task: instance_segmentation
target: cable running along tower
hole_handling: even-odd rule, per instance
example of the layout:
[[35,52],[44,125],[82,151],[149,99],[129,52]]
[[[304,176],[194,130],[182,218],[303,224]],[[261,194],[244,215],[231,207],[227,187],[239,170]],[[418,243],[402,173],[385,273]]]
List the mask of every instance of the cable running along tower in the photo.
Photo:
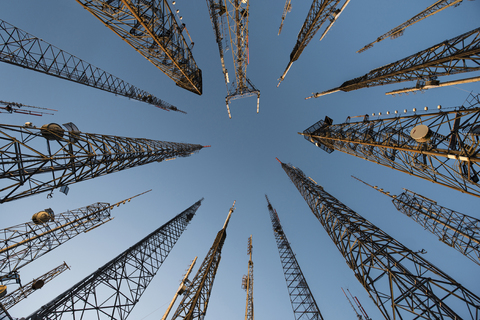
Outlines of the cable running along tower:
[[[441,85],[437,77],[480,70],[480,28],[478,28],[454,38],[444,41],[424,50],[400,60],[372,70],[363,76],[346,81],[339,87],[325,91],[320,93],[316,93],[305,99],[316,98],[328,94],[340,91],[347,92],[367,87],[377,86],[394,83],[417,80],[416,88],[410,89],[404,89],[391,92],[396,93],[406,92],[414,90],[424,90]],[[476,77],[471,81],[478,81]]]
[[145,193],[143,193],[126,199],[113,204],[98,202],[88,206],[68,211],[57,215],[50,209],[46,209],[33,214],[32,221],[8,228],[0,230],[0,280],[5,279],[19,279],[18,270],[73,238],[81,234],[92,230],[112,220],[111,213],[112,209],[128,202],[132,199]]
[[[219,51],[225,82],[227,88],[226,105],[229,118],[231,117],[229,106],[231,100],[257,95],[257,114],[259,111],[259,104],[260,92],[247,77],[246,73],[249,62],[249,31],[248,27],[249,13],[249,0],[207,0],[207,4]],[[224,40],[230,38],[230,44],[234,66],[235,80],[231,83],[228,72],[225,66],[224,55]]]
[[433,234],[438,236],[439,240],[458,251],[480,266],[480,220],[475,218],[438,205],[437,202],[407,189],[399,195],[390,195],[390,193],[369,184],[355,177],[353,177],[361,182],[392,198],[392,202],[397,210],[409,217]]
[[254,285],[253,272],[252,249],[253,248],[252,241],[252,234],[248,240],[247,254],[249,255],[248,270],[248,274],[243,276],[242,281],[242,288],[247,292],[246,303],[245,320],[254,320],[254,315],[253,292],[253,283]]
[[[338,18],[350,1],[351,0],[313,0],[312,4],[302,27],[298,34],[296,43],[290,55],[290,60],[283,74],[279,79],[278,87],[285,77],[293,63],[299,58],[303,51],[321,27],[325,21],[329,20],[330,22],[320,38],[322,40]],[[339,6],[340,2],[344,4],[340,8]]]
[[35,194],[60,188],[65,192],[68,185],[100,176],[153,162],[159,162],[180,157],[187,157],[203,148],[203,145],[159,141],[140,138],[131,138],[85,133],[80,132],[72,123],[64,124],[67,132],[58,124],[53,123],[39,128],[28,126],[0,125],[1,150],[0,159],[0,203],[18,199]]
[[480,150],[478,142],[480,131],[479,123],[480,119],[480,103],[479,96],[470,96],[464,106],[457,108],[453,111],[442,111],[426,114],[417,114],[383,119],[369,120],[367,115],[363,121],[345,123],[334,125],[329,117],[319,121],[301,133],[306,139],[329,154],[336,150],[433,182],[437,183],[468,194],[480,197],[480,159],[478,155]]
[[200,206],[203,198],[176,216],[106,264],[42,307],[26,318],[28,320],[61,319],[65,318],[78,319],[126,319],[182,234]]
[[301,170],[288,164],[281,163],[282,167],[309,206],[345,259],[347,264],[353,271],[355,276],[365,289],[386,319],[402,319],[408,317],[431,319],[470,319],[475,320],[480,318],[480,298],[465,288],[460,284],[416,253],[406,247],[336,199],[310,178],[307,178]]
[[280,258],[291,303],[294,314],[295,320],[323,320],[321,313],[311,292],[305,278],[297,261],[294,253],[283,230],[277,213],[270,203],[268,198],[266,195],[267,204],[272,224],[274,235],[279,253]]
[[81,5],[137,51],[174,81],[179,87],[200,95],[202,94],[202,73],[196,64],[191,51],[194,42],[189,45],[183,35],[184,25],[178,25],[175,16],[172,12],[167,0],[76,0]]
[[222,229],[218,232],[213,244],[190,284],[187,291],[184,294],[183,298],[178,307],[171,320],[181,319],[190,320],[196,319],[201,320],[205,317],[212,288],[215,277],[221,258],[221,253],[226,237],[226,229],[232,213],[234,212],[235,201],[230,209],[226,220]]
[[136,100],[145,102],[165,110],[180,111],[178,112],[186,113],[145,91],[138,88],[88,63],[38,38],[0,19],[0,61],[61,78]]

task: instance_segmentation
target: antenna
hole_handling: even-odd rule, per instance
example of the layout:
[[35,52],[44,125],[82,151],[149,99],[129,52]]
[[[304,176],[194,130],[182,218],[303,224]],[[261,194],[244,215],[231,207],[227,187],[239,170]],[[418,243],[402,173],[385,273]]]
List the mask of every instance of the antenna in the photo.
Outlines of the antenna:
[[345,296],[353,309],[356,314],[358,319],[360,320],[364,319],[362,317],[357,311],[349,298],[346,294],[342,287],[341,288]]
[[358,308],[362,313],[365,317],[366,320],[371,320],[368,316],[366,312],[363,308],[360,302],[356,296],[354,297],[349,290],[348,288],[347,290],[352,298],[355,302]]

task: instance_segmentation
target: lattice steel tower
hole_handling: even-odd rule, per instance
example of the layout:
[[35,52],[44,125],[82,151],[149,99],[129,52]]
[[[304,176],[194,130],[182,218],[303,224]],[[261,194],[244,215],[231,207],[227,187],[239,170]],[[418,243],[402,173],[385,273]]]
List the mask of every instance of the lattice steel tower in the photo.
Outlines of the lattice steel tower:
[[52,123],[39,128],[28,126],[0,125],[1,150],[0,157],[0,203],[14,200],[46,191],[52,191],[57,188],[64,188],[71,184],[115,172],[153,162],[159,162],[179,157],[187,157],[203,148],[203,145],[159,141],[140,138],[131,138],[85,133],[81,133],[72,123],[64,124],[68,131],[67,133],[59,124]]
[[354,178],[390,197],[396,209],[415,221],[427,230],[437,236],[442,242],[458,251],[480,266],[480,220],[453,210],[444,207],[437,204],[437,202],[407,189],[399,195],[390,195],[390,193],[369,184],[355,177]]
[[109,262],[42,307],[26,318],[30,320],[71,318],[78,319],[126,319],[155,275],[182,234],[200,206],[203,199],[201,199],[144,238]]
[[197,94],[202,95],[202,73],[196,64],[191,51],[193,43],[188,44],[182,33],[186,25],[179,25],[166,0],[76,0],[82,6],[103,23],[170,78],[180,87]]
[[32,221],[8,228],[0,230],[0,282],[4,282],[8,280],[20,283],[20,279],[18,274],[18,270],[80,234],[94,229],[113,219],[111,216],[111,209],[127,202],[142,194],[140,194],[113,204],[98,202],[88,206],[68,211],[57,215],[50,209],[46,209],[33,214]]
[[213,244],[190,284],[171,320],[180,319],[192,320],[193,319],[199,319],[203,320],[206,314],[208,304],[216,274],[221,258],[221,252],[226,236],[226,229],[231,215],[235,209],[234,207],[235,201],[230,209],[226,220],[222,229],[218,232]]
[[250,236],[248,240],[247,254],[249,255],[248,270],[248,274],[243,276],[242,281],[242,288],[247,291],[246,303],[245,320],[254,320],[254,315],[253,292],[253,283],[254,285],[253,272],[252,249],[253,248],[252,241],[252,236]]
[[[293,63],[298,59],[306,47],[326,20],[331,21],[320,38],[321,41],[348,4],[351,0],[313,0],[312,4],[302,27],[298,34],[296,43],[290,55],[290,60],[283,74],[279,79],[278,87],[285,77]],[[340,2],[344,4],[339,8]]]
[[347,92],[363,88],[415,80],[418,80],[417,87],[422,90],[441,85],[437,77],[480,70],[480,27],[451,39],[447,40],[400,60],[372,70],[368,73],[362,76],[346,81],[339,87],[325,91],[320,93],[316,93],[305,99],[316,98],[328,94],[340,91]]
[[0,61],[15,65],[75,82],[116,94],[132,99],[145,102],[166,110],[185,112],[145,91],[138,88],[92,65],[24,31],[0,19]]
[[295,319],[298,320],[313,319],[318,320],[323,318],[297,261],[294,253],[280,223],[280,221],[277,213],[270,203],[268,197],[266,196],[268,207],[273,229],[273,231],[285,277],[287,287]]
[[480,319],[480,298],[423,258],[417,253],[412,251],[336,199],[310,178],[307,178],[301,170],[288,164],[281,163],[282,167],[301,194],[316,217],[325,229],[353,272],[356,278],[363,286],[386,319],[402,319],[409,316],[426,319]]
[[480,147],[478,142],[480,133],[480,103],[479,96],[471,96],[464,106],[459,107],[452,111],[441,111],[432,113],[398,116],[386,119],[369,120],[367,115],[362,121],[332,125],[332,120],[326,116],[325,121],[320,120],[302,133],[306,139],[328,153],[336,150],[428,180],[474,196],[480,197],[480,159],[479,155]]
[[[218,47],[227,90],[226,105],[229,118],[231,118],[229,106],[230,101],[235,99],[257,95],[257,114],[259,111],[259,104],[260,92],[246,76],[247,66],[249,63],[249,48],[248,39],[249,0],[206,0]],[[227,36],[230,40],[230,45],[232,53],[235,75],[235,80],[230,82],[228,71],[225,66],[224,55],[224,46],[228,48],[228,43],[226,42]]]

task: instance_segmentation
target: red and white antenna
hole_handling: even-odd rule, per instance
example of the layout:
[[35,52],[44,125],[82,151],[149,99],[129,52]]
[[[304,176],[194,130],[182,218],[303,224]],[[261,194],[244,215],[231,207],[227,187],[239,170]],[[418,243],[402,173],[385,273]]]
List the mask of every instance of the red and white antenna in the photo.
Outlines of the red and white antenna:
[[367,320],[371,320],[358,299],[356,296],[354,297],[349,290],[348,288],[347,290],[352,298],[355,302],[358,308],[361,312],[365,318]]

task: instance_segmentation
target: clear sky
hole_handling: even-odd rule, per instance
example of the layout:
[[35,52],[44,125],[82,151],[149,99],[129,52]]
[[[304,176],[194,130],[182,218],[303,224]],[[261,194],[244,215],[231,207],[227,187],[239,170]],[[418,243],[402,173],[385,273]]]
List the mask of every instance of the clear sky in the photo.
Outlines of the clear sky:
[[[394,0],[352,1],[323,40],[319,43],[320,31],[292,67],[280,87],[275,87],[289,60],[289,56],[310,6],[310,1],[292,0],[293,11],[287,15],[281,35],[277,36],[285,1],[250,1],[250,63],[246,74],[261,92],[260,113],[256,115],[256,97],[231,101],[232,120],[228,118],[224,102],[226,92],[217,48],[205,1],[176,0],[176,4],[194,42],[193,54],[203,73],[203,95],[199,96],[182,89],[73,0],[28,1],[3,2],[0,18],[186,111],[188,115],[164,111],[147,104],[8,64],[0,63],[0,99],[60,110],[53,116],[38,117],[1,113],[2,123],[20,125],[30,121],[37,126],[51,122],[59,123],[74,122],[82,132],[212,145],[189,158],[150,164],[71,185],[68,196],[55,191],[53,199],[46,199],[46,193],[0,205],[0,229],[27,222],[35,212],[50,208],[59,213],[101,201],[113,203],[149,189],[153,191],[113,210],[114,220],[86,234],[82,234],[22,269],[21,274],[24,284],[66,261],[72,268],[10,310],[14,317],[27,316],[201,198],[206,198],[191,223],[130,315],[131,320],[151,320],[161,318],[191,260],[198,255],[196,271],[221,227],[234,200],[237,208],[231,219],[207,314],[205,319],[244,319],[246,293],[241,288],[242,275],[247,273],[247,238],[253,234],[254,288],[255,315],[257,319],[294,319],[264,197],[266,193],[278,215],[304,274],[325,319],[356,319],[340,288],[347,288],[359,299],[372,319],[382,319],[380,313],[274,157],[299,167],[338,199],[412,250],[426,249],[425,258],[476,294],[480,295],[479,267],[456,251],[446,246],[410,219],[397,212],[387,197],[352,179],[350,174],[399,195],[405,187],[437,201],[441,205],[479,218],[477,198],[338,152],[329,155],[306,141],[297,134],[327,115],[337,123],[344,122],[347,116],[416,108],[461,105],[471,91],[479,93],[480,83],[435,89],[422,93],[394,97],[383,95],[388,91],[413,86],[413,82],[332,94],[318,99],[303,100],[309,95],[336,87],[347,80],[478,27],[480,1],[464,1],[458,8],[450,8],[407,29],[403,37],[385,40],[361,55],[354,52],[430,5],[433,1]],[[476,76],[479,72],[439,79],[444,81]],[[229,51],[226,55],[227,68],[234,72]]]

